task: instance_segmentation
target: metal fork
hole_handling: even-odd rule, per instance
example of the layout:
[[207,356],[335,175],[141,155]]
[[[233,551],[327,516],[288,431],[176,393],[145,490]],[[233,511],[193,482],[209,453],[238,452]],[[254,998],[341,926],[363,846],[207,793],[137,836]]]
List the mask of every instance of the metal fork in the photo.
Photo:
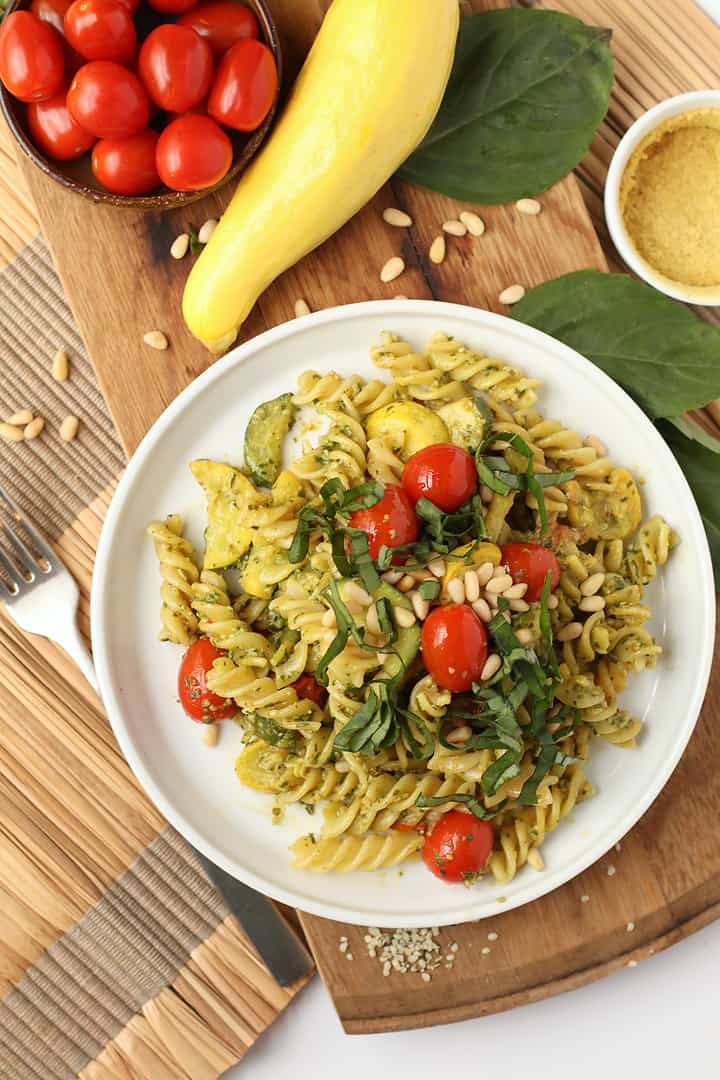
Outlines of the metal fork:
[[[22,630],[46,637],[62,647],[79,668],[92,688],[97,692],[98,684],[92,660],[78,629],[76,621],[79,593],[76,582],[44,538],[8,494],[0,486],[0,506],[4,506],[16,527],[2,523],[2,530],[13,553],[13,559],[0,547],[0,565],[9,579],[9,584],[0,578],[0,598]],[[17,527],[22,528],[38,554],[33,553],[22,538]]]

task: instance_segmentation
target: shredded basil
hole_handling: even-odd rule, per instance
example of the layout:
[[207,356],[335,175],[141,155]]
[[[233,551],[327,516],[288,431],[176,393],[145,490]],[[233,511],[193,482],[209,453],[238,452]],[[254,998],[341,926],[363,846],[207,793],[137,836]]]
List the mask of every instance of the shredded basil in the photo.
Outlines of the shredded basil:
[[418,588],[418,592],[423,599],[430,601],[436,599],[440,591],[440,583],[436,580],[426,580],[421,582]]
[[420,808],[431,808],[443,805],[449,802],[459,803],[467,807],[475,817],[481,820],[488,820],[494,817],[503,808],[504,803],[497,806],[488,811],[479,801],[469,794],[454,794],[445,796],[431,796],[419,795],[416,800],[415,805]]

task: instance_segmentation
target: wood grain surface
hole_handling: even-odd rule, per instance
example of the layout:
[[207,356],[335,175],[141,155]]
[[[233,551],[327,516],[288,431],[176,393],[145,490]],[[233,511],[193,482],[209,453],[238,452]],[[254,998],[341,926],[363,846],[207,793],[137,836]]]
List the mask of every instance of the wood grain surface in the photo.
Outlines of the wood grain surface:
[[[450,937],[460,945],[452,973],[442,968],[429,985],[407,975],[382,978],[377,963],[366,956],[362,930],[303,915],[302,922],[346,1031],[364,1032],[413,1027],[489,1013],[577,986],[671,943],[717,916],[720,910],[720,842],[707,824],[720,814],[720,776],[707,766],[720,754],[720,666],[716,659],[712,685],[696,734],[666,789],[621,847],[576,880],[535,903],[487,922],[454,928]],[[573,176],[542,195],[543,212],[536,218],[524,218],[512,207],[479,208],[489,228],[482,239],[448,239],[449,256],[439,268],[430,263],[426,252],[442,221],[463,208],[449,200],[398,182],[388,186],[340,233],[276,282],[263,296],[243,330],[243,339],[292,317],[295,299],[302,296],[313,310],[357,300],[395,296],[435,297],[503,311],[496,298],[505,286],[517,282],[529,286],[572,269],[608,267],[585,205],[600,225],[599,198],[606,164],[619,134],[642,109],[673,92],[718,82],[720,61],[708,62],[708,45],[720,45],[720,32],[686,0],[633,6],[620,0],[569,0],[551,5],[616,30],[617,85],[612,110],[580,170],[586,203]],[[170,260],[168,251],[174,235],[219,213],[229,197],[225,193],[162,218],[93,207],[65,193],[24,164],[43,227],[126,450],[130,453],[158,414],[212,359],[185,331],[178,306],[188,263]],[[309,43],[328,5],[324,0],[272,0],[289,48],[299,54]],[[379,214],[388,205],[404,206],[416,221],[413,229],[403,233],[384,225]],[[391,285],[380,284],[379,267],[393,254],[402,254],[409,269]],[[156,353],[141,344],[144,332],[162,329],[172,342],[168,352]],[[341,934],[349,937],[355,961],[348,963],[337,947]],[[490,929],[500,935],[488,954],[482,953]],[[478,10],[499,4],[476,2],[465,6]]]

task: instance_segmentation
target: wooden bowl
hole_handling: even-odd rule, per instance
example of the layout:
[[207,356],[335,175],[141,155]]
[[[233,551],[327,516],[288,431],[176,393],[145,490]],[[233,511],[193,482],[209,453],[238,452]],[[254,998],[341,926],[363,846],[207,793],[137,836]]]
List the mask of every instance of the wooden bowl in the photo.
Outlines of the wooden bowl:
[[[73,161],[55,161],[40,151],[32,140],[27,126],[26,105],[16,99],[0,83],[0,106],[13,136],[24,153],[48,176],[64,187],[94,202],[157,212],[174,209],[191,203],[218,189],[242,172],[259,149],[271,126],[277,108],[279,93],[262,125],[252,133],[235,132],[225,129],[232,141],[234,154],[232,165],[223,179],[213,186],[198,191],[176,192],[164,187],[156,192],[139,196],[118,195],[102,188],[92,175],[89,153]],[[280,85],[282,80],[282,58],[278,34],[266,0],[244,0],[245,4],[255,13],[261,30],[262,40],[271,48],[277,65]],[[148,8],[142,14],[148,25],[139,24],[139,37],[144,38],[155,26],[172,20],[173,16],[157,13]],[[6,13],[30,8],[30,0],[11,0]]]

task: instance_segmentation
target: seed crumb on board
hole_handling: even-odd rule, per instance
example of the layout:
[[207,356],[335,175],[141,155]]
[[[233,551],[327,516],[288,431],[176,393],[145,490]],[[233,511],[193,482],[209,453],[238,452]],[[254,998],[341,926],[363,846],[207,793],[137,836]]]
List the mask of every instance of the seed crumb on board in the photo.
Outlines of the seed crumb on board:
[[8,423],[0,422],[0,438],[7,442],[22,442],[24,437],[22,430]]
[[26,441],[30,441],[36,438],[42,431],[45,425],[45,421],[43,417],[38,416],[29,422],[24,429],[24,437]]
[[634,931],[635,929],[635,924],[633,921],[629,921],[626,926],[626,932],[630,933]]
[[616,873],[616,869],[614,865],[609,865],[607,868],[607,876],[610,877],[614,876]]
[[637,965],[637,961],[635,960],[631,960],[627,963],[627,967],[632,968],[636,967]]
[[25,408],[19,410],[7,418],[6,422],[13,426],[26,427],[33,419],[33,415],[32,410]]
[[173,259],[180,260],[187,254],[189,248],[190,238],[189,233],[182,233],[177,236],[170,247],[170,253]]
[[541,212],[542,206],[538,200],[531,198],[522,198],[516,202],[516,208],[519,213],[528,216],[536,216]]
[[389,283],[397,279],[405,271],[405,261],[399,256],[393,256],[384,264],[380,272],[380,278],[383,283]]
[[[459,946],[454,942],[450,944],[444,954],[439,941],[439,928],[435,927],[430,928],[383,930],[372,926],[364,936],[368,956],[377,960],[382,966],[383,976],[388,976],[392,973],[419,973],[424,982],[430,982],[433,973],[443,964],[448,969],[452,969]],[[340,938],[340,950],[343,951],[343,941],[347,939]]]
[[483,946],[481,950],[481,954],[484,955],[489,955],[492,951],[490,947],[488,946]]
[[70,442],[74,440],[77,434],[79,426],[79,420],[77,416],[71,415],[67,415],[63,420],[60,426],[59,433],[61,440],[65,442]]
[[436,265],[440,265],[444,261],[446,253],[446,243],[444,235],[438,235],[432,242],[429,251],[429,257],[431,262]]
[[311,310],[306,301],[302,298],[298,298],[295,302],[294,307],[294,314],[297,319],[310,314]]
[[585,894],[580,897],[580,902],[584,904],[589,902],[590,898],[589,894]]
[[468,232],[473,236],[477,237],[482,236],[485,231],[485,224],[482,218],[474,212],[468,211],[464,211],[459,214],[459,219],[466,227]]
[[408,228],[412,226],[413,222],[412,218],[406,212],[394,207],[389,207],[383,211],[382,217],[385,222],[392,226],[402,228]]
[[52,376],[55,381],[63,382],[67,380],[69,376],[69,358],[67,352],[61,348],[56,351],[52,361]]
[[513,284],[504,289],[500,294],[498,298],[500,304],[511,305],[520,301],[525,295],[525,290],[523,286],[519,284]]
[[488,933],[487,938],[488,941],[493,942],[497,941],[499,936],[497,932],[492,931]]
[[150,347],[159,351],[166,350],[169,344],[165,334],[158,330],[153,330],[145,333],[143,337],[143,342]]

